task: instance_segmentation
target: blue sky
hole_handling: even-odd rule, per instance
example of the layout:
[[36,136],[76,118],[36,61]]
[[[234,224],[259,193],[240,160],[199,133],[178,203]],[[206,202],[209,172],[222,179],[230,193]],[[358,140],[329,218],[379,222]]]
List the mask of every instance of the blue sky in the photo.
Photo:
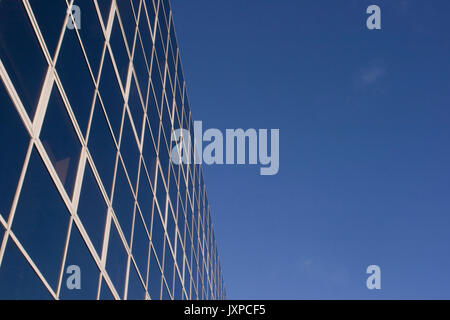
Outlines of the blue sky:
[[[225,1],[195,0],[172,0],[176,28],[194,119],[203,121],[204,128],[280,128],[280,173],[274,177],[260,176],[257,166],[203,166],[228,295],[232,299],[337,299],[450,298],[450,148],[450,64],[449,1],[400,0],[304,1],[231,0]],[[382,273],[382,290],[370,292],[366,287],[366,267],[372,264],[380,265]],[[372,4],[380,5],[382,12],[382,31],[369,31],[366,27],[366,8]]]

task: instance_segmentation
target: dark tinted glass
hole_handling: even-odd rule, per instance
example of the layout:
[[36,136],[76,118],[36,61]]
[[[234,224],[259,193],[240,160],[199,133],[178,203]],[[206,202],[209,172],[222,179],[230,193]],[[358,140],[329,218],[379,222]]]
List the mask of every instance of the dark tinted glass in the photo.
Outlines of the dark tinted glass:
[[51,55],[53,56],[62,30],[64,26],[64,22],[67,12],[68,7],[65,0],[54,0],[50,1],[44,0],[29,0],[40,29],[43,34],[47,47]]
[[61,266],[67,232],[69,219],[69,213],[49,175],[49,174],[36,150],[33,150],[26,176],[12,226],[13,231],[22,244],[25,249],[46,278],[55,291]]
[[151,250],[150,264],[149,268],[148,291],[152,300],[160,300],[161,298],[161,285],[162,275],[161,270],[155,256],[155,254],[153,250]]
[[93,118],[89,135],[88,146],[89,150],[101,179],[108,194],[111,192],[113,177],[115,166],[117,151],[114,141],[103,110],[98,99],[97,100],[94,109]]
[[164,276],[169,289],[169,292],[172,292],[173,286],[174,266],[174,261],[170,248],[168,247],[168,243],[166,242],[165,254],[164,261]]
[[132,250],[133,256],[135,260],[140,273],[143,277],[146,276],[149,254],[149,250],[150,240],[141,218],[139,211],[136,211],[134,226],[133,239]]
[[[97,294],[99,271],[97,266],[78,230],[73,224],[71,233],[67,255],[64,270],[63,279],[61,287],[60,298],[62,299],[93,300],[97,298]],[[80,272],[80,289],[70,289],[67,283],[72,284],[74,280],[70,278],[75,272],[69,268],[72,266],[78,267]]]
[[[25,156],[29,143],[29,137],[14,106],[11,101],[2,83],[0,83],[0,117],[1,121],[0,132],[0,145],[8,148],[8,156],[4,156],[0,157],[0,178],[0,212],[7,220],[12,200],[16,191],[18,181],[24,161]],[[14,141],[14,143],[9,142]]]
[[13,242],[9,239],[0,269],[0,299],[3,300],[17,299],[24,300],[48,300],[53,299],[50,293],[46,288],[25,258]]
[[137,133],[140,138],[142,131],[142,130],[144,111],[144,107],[142,103],[139,95],[134,77],[132,77],[132,78],[129,97],[128,103]]
[[103,241],[104,231],[106,221],[107,207],[102,194],[96,181],[93,173],[88,163],[85,170],[78,208],[78,215],[92,242],[99,255],[101,254]]
[[141,10],[141,15],[139,25],[139,30],[140,34],[145,55],[149,67],[150,67],[152,55],[153,43],[152,36],[152,32],[147,20],[147,16],[144,10]]
[[163,217],[165,217],[166,203],[166,194],[165,186],[160,173],[160,170],[156,170],[158,171],[158,175],[156,191],[156,197],[159,205],[160,211]]
[[106,27],[107,24],[110,11],[111,5],[112,0],[97,0],[103,21]]
[[137,198],[142,215],[146,226],[150,231],[151,224],[151,220],[153,200],[153,194],[144,167],[141,167],[140,174],[138,192]]
[[[78,5],[82,12],[82,22],[81,29],[78,30],[89,61],[90,65],[95,76],[97,76],[102,52],[104,44],[104,38],[103,34],[94,3],[92,0],[75,0],[73,5]],[[106,2],[106,0],[101,0],[97,3]]]
[[130,267],[129,276],[128,287],[127,300],[144,300],[146,295],[144,287],[140,277],[139,276],[133,264],[131,264]]
[[115,300],[114,296],[108,286],[105,280],[102,280],[102,282],[100,290],[100,300]]
[[130,119],[126,113],[124,124],[121,143],[120,148],[121,155],[124,160],[126,169],[128,173],[130,181],[134,190],[136,188],[136,184],[139,164],[139,160],[140,154],[136,139],[133,131],[131,126]]
[[143,154],[144,160],[148,173],[150,181],[152,188],[154,188],[157,160],[157,156],[154,144],[153,143],[152,136],[149,128],[147,124],[146,126],[144,136]]
[[40,137],[45,148],[56,170],[61,181],[64,185],[70,197],[72,194],[81,149],[81,145],[72,124],[58,89],[54,84],[40,136]]
[[[115,18],[113,26],[111,33],[110,42],[113,53],[114,59],[116,63],[119,73],[122,84],[125,84],[129,65],[129,58],[127,50],[125,46],[124,40],[120,26],[117,18]],[[128,0],[122,0],[125,1],[130,1]]]
[[128,43],[128,47],[131,49],[133,46],[134,38],[136,27],[136,23],[130,0],[122,0],[120,1],[116,1],[119,11],[119,13],[123,27],[125,31],[126,37]]
[[74,30],[68,30],[65,34],[56,67],[65,91],[83,135],[85,136],[91,110],[95,87],[93,82],[78,39]]
[[113,208],[116,215],[120,224],[122,230],[128,243],[129,243],[131,236],[131,230],[133,214],[134,206],[134,197],[130,188],[130,186],[121,162],[119,161],[117,170],[116,183],[114,189]]
[[144,104],[144,108],[146,103],[147,98],[148,88],[149,73],[149,69],[147,68],[147,64],[145,60],[143,51],[140,40],[138,39],[135,50],[133,63],[135,72],[136,72],[138,85],[139,87]]
[[108,51],[105,56],[102,69],[102,73],[99,86],[100,88],[100,95],[106,111],[107,115],[115,136],[117,141],[120,133],[120,128],[122,120],[124,106],[124,102],[122,93],[119,84],[118,85],[116,74],[113,67],[110,56]]
[[164,239],[165,238],[164,233],[163,225],[158,213],[155,211],[154,213],[152,231],[152,244],[155,250],[155,252],[160,262],[161,263],[162,263]]
[[178,275],[179,274],[176,274],[175,279],[174,296],[174,300],[182,300],[182,283]]
[[48,67],[43,54],[25,10],[21,1],[11,0],[4,0],[0,2],[0,58],[6,69],[31,119],[33,118],[37,105],[45,75]]
[[[119,235],[119,234],[114,224],[111,225],[109,242],[108,247],[108,252],[106,264],[106,269],[117,291],[121,298],[123,297],[124,288],[126,271],[127,259],[127,254]],[[103,284],[102,286],[102,292],[103,290]]]

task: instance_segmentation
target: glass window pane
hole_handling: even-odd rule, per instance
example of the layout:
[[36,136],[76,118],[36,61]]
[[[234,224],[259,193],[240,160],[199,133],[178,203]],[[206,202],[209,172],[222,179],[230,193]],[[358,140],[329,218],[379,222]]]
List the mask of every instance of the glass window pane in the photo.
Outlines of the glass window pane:
[[163,251],[163,249],[165,234],[162,222],[156,210],[154,213],[153,223],[152,236],[152,244],[155,250],[156,255],[160,262],[161,263],[162,263]]
[[[78,30],[92,70],[95,76],[97,75],[99,68],[101,56],[105,41],[94,3],[92,0],[75,0],[73,5],[78,5],[82,11],[82,22],[81,29]],[[105,3],[106,0],[96,1],[100,3]]]
[[48,106],[40,137],[43,144],[61,181],[65,187],[68,194],[72,195],[81,149],[81,145],[75,131],[57,87],[54,85]]
[[92,242],[99,255],[101,254],[103,242],[107,210],[108,209],[93,173],[88,163],[85,170],[78,208],[78,215]]
[[154,188],[155,182],[155,177],[157,165],[157,156],[154,144],[152,138],[150,130],[148,125],[146,125],[145,128],[144,139],[143,152],[143,156],[144,160],[148,173],[150,181],[152,188]]
[[109,15],[111,7],[112,0],[97,0],[97,1],[105,26],[107,25]]
[[153,201],[153,195],[152,190],[149,183],[146,172],[143,167],[141,167],[138,192],[137,198],[142,215],[144,219],[145,224],[149,231],[151,226],[151,220]]
[[49,300],[53,299],[50,293],[41,281],[30,265],[11,239],[8,242],[1,266],[0,267],[0,300],[10,300],[14,299],[21,300]]
[[102,282],[100,290],[100,300],[115,300],[114,296],[108,286],[104,279]]
[[147,110],[147,114],[149,121],[150,126],[152,135],[155,142],[155,144],[157,144],[159,135],[160,121],[160,117],[159,113],[154,96],[152,92],[150,92],[150,93]]
[[164,283],[163,285],[162,300],[171,300],[167,286]]
[[153,46],[153,42],[149,25],[147,20],[147,16],[142,6],[140,21],[139,22],[139,30],[142,42],[143,47],[143,51],[145,54],[146,59],[149,67],[151,62]]
[[[116,16],[111,32],[110,43],[114,58],[116,64],[119,72],[121,82],[123,86],[126,82],[127,73],[128,73],[129,62],[129,58],[127,50],[125,46],[123,35],[117,18]],[[130,1],[128,0],[122,0],[125,1]]]
[[[113,222],[111,226],[106,265],[106,269],[110,278],[114,285],[120,297],[123,297],[125,280],[127,263],[127,254],[122,241],[116,228]],[[103,284],[102,286],[102,292],[103,290]]]
[[143,123],[144,109],[139,95],[134,77],[132,77],[132,78],[128,103],[131,113],[136,131],[139,137],[141,137]]
[[[73,225],[72,228],[65,265],[63,278],[61,286],[60,298],[66,300],[95,300],[97,297],[97,290],[98,286],[99,270],[82,237],[75,225]],[[70,268],[71,266],[75,266],[79,268],[80,274],[80,289],[69,289],[68,284],[73,284],[73,280],[69,278],[75,273]]]
[[36,37],[33,29],[21,1],[11,0],[5,0],[0,2],[0,58],[6,69],[31,119],[33,118],[39,99],[44,79],[48,66]]
[[166,195],[167,195],[164,183],[162,179],[162,177],[160,173],[160,170],[156,170],[158,171],[158,175],[156,191],[156,196],[159,206],[162,217],[165,217],[166,205]]
[[108,194],[108,196],[111,191],[116,160],[117,150],[103,110],[98,99],[97,100],[94,109],[93,118],[90,131],[88,143],[88,147],[95,164],[95,166],[99,174],[103,184]]
[[63,28],[64,22],[68,8],[65,0],[55,0],[51,1],[41,0],[29,0],[30,3],[33,10],[34,15],[36,18],[50,54],[53,56],[54,53]]
[[174,247],[175,235],[175,227],[176,229],[175,221],[173,217],[172,209],[169,207],[168,213],[167,216],[167,234],[171,243],[172,247]]
[[133,47],[134,35],[135,35],[136,23],[133,11],[131,5],[130,0],[119,0],[121,1],[116,1],[119,11],[119,13],[123,27],[125,31],[126,37],[128,43],[128,47],[131,49]]
[[178,275],[179,274],[176,274],[175,279],[174,296],[174,300],[182,300],[182,284],[180,279]]
[[140,152],[137,143],[134,133],[131,126],[130,120],[127,113],[125,117],[122,138],[120,146],[120,152],[124,161],[127,172],[131,183],[134,190],[136,188],[136,184],[139,165]]
[[154,92],[156,101],[156,105],[159,111],[162,98],[163,85],[156,56],[154,55],[152,68],[151,73],[151,79]]
[[149,253],[150,240],[141,218],[139,211],[136,211],[135,221],[134,228],[133,236],[132,253],[137,266],[141,275],[145,277],[147,273],[147,267],[148,263]]
[[173,287],[174,267],[174,260],[170,249],[168,246],[167,240],[166,242],[165,252],[164,263],[164,276],[168,286],[169,290],[169,292],[172,292]]
[[143,285],[141,280],[135,268],[134,264],[131,263],[130,267],[129,278],[128,287],[127,300],[144,300],[146,295],[146,292]]
[[36,150],[33,151],[19,200],[12,226],[13,231],[21,243],[52,287],[56,290],[56,287],[66,240],[69,218],[69,213],[49,174]]
[[0,208],[0,212],[7,220],[9,214],[10,208],[16,189],[19,178],[21,173],[30,139],[15,108],[10,99],[2,83],[0,83],[0,117],[2,120],[2,124],[0,127],[0,145],[8,149],[8,156],[4,156],[0,157]]
[[90,74],[87,63],[84,56],[75,31],[73,30],[67,30],[64,36],[61,49],[56,66],[57,71],[63,85],[64,89],[83,135],[85,136],[91,110],[95,87]]
[[148,291],[152,300],[160,300],[161,298],[161,285],[162,275],[161,270],[155,256],[155,254],[153,250],[151,250],[150,264],[149,268]]
[[130,188],[130,186],[121,162],[119,161],[117,172],[116,183],[114,189],[114,193],[113,202],[112,206],[117,217],[121,228],[125,236],[127,242],[130,243],[132,222],[134,206],[134,197]]
[[124,107],[124,103],[123,96],[118,83],[117,79],[111,60],[109,53],[107,52],[105,56],[102,69],[102,73],[99,86],[100,94],[104,107],[115,137],[118,142]]

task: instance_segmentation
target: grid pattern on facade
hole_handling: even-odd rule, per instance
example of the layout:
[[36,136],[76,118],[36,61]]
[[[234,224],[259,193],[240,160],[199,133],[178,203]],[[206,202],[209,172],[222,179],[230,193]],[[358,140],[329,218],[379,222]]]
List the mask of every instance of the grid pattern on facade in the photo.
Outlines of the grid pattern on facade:
[[[197,165],[173,165],[170,160],[171,134],[174,129],[184,128],[192,131],[192,119],[182,72],[170,5],[163,0],[2,0],[0,6],[0,97],[2,121],[0,142],[5,152],[0,163],[0,292],[0,299],[225,299],[226,295],[201,168]],[[78,266],[81,271],[81,289],[69,290],[71,266]],[[75,15],[72,4],[81,8],[81,25],[77,26]],[[81,28],[67,28],[68,23]]]

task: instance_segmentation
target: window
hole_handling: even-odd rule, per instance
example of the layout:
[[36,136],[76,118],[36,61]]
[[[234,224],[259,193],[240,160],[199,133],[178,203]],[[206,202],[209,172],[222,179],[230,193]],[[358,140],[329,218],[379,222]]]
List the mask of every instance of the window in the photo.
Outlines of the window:
[[86,165],[78,207],[78,215],[92,242],[99,255],[101,255],[106,221],[107,207],[102,194],[96,181],[93,173],[88,163]]
[[174,267],[174,260],[171,251],[170,247],[168,246],[168,242],[166,241],[165,251],[164,262],[164,276],[168,286],[170,294],[172,291],[173,287]]
[[30,300],[48,300],[52,299],[52,296],[34,271],[29,263],[16,246],[11,239],[8,242],[0,270],[0,300],[9,300],[13,299]]
[[7,220],[10,209],[24,161],[30,139],[19,117],[15,108],[2,84],[0,82],[0,116],[2,120],[2,124],[0,127],[0,145],[8,148],[8,156],[4,156],[0,157],[0,195],[0,213]]
[[[114,60],[117,66],[122,84],[125,84],[128,71],[129,63],[129,58],[127,50],[125,46],[124,40],[120,26],[117,18],[115,18],[111,33],[110,42],[111,48],[113,52]],[[124,1],[130,1],[128,0],[121,0]]]
[[89,136],[88,145],[89,150],[106,191],[109,195],[111,191],[115,166],[117,151],[112,135],[99,100],[97,99],[95,103],[93,117]]
[[141,280],[141,279],[138,274],[133,263],[131,263],[130,268],[129,274],[128,289],[127,296],[127,300],[144,300],[146,296],[146,292]]
[[134,79],[134,77],[132,77],[129,96],[128,103],[131,113],[136,131],[139,138],[141,137],[142,132],[144,112],[144,108],[141,101],[140,96],[137,89],[136,83]]
[[[110,278],[112,281],[120,297],[124,297],[123,296],[125,281],[127,262],[127,254],[122,241],[116,228],[113,222],[110,231],[110,236],[108,246],[108,252],[106,264],[106,269]],[[102,286],[102,293],[103,291],[103,284]]]
[[140,214],[138,210],[136,210],[135,216],[133,237],[132,250],[133,256],[140,273],[144,277],[146,278],[148,261],[149,257],[150,239],[145,228]]
[[67,30],[64,36],[61,49],[56,66],[57,71],[63,85],[66,94],[70,102],[73,111],[77,119],[78,125],[85,136],[91,110],[95,87],[81,48],[76,34],[74,30]]
[[151,226],[151,221],[153,201],[153,196],[152,189],[149,183],[146,172],[143,166],[141,166],[139,182],[138,193],[137,198],[142,215],[144,220],[144,223],[147,227],[149,231]]
[[[68,250],[63,271],[63,277],[60,295],[60,299],[69,300],[93,300],[97,298],[97,294],[99,271],[97,266],[78,230],[74,223],[72,227]],[[81,277],[80,278],[80,283],[81,289],[76,289],[70,290],[67,285],[68,279],[70,284],[71,282],[70,277],[75,273],[68,268],[71,266],[75,266],[79,268]]]
[[156,255],[160,262],[161,263],[162,263],[163,253],[163,248],[165,236],[165,234],[162,222],[156,210],[154,213],[153,219],[152,238],[151,237],[153,247],[154,247]]
[[119,13],[123,27],[124,28],[128,44],[131,52],[132,50],[136,26],[136,23],[133,11],[131,5],[130,0],[123,0],[119,1],[116,1],[119,11]]
[[37,106],[41,90],[47,69],[47,64],[30,22],[21,1],[11,0],[5,0],[0,2],[0,58],[6,69],[15,87],[30,118],[33,119]]
[[133,215],[134,207],[134,197],[130,188],[130,186],[121,162],[119,160],[117,171],[116,183],[114,189],[114,194],[112,206],[116,215],[127,242],[129,243],[131,239],[131,231]]
[[108,22],[109,12],[110,14],[111,4],[112,0],[99,0],[97,1],[103,20],[105,26],[106,26]]
[[48,106],[40,137],[43,144],[61,181],[65,187],[69,196],[73,196],[72,195],[81,149],[81,145],[75,131],[57,87],[54,85]]
[[103,278],[102,281],[100,291],[100,300],[115,300],[114,296],[111,291],[106,282]]
[[32,259],[46,278],[48,282],[55,291],[61,266],[68,228],[69,219],[69,215],[68,211],[36,150],[33,150],[29,165],[12,225],[12,230]]
[[[149,75],[149,70],[146,62],[144,56],[143,49],[141,45],[140,38],[138,38],[137,43],[135,48],[133,65],[137,76],[137,80],[139,84],[140,91],[144,102],[147,100],[147,96]],[[147,60],[150,61],[152,60]]]
[[106,111],[107,116],[111,125],[114,135],[117,141],[119,137],[124,107],[124,102],[122,93],[118,83],[117,79],[112,63],[109,53],[105,53],[105,55],[102,69],[102,73],[99,86],[101,98]]
[[[92,0],[75,0],[73,5],[78,5],[82,11],[82,24],[81,29],[78,30],[90,64],[90,66],[95,77],[97,76],[101,59],[101,56],[104,45],[104,38],[103,34],[94,3]],[[97,1],[102,9],[109,0],[100,0],[102,1]]]
[[137,177],[139,165],[140,153],[134,133],[132,129],[129,117],[126,115],[125,117],[123,130],[121,143],[120,148],[121,155],[124,160],[125,166],[129,176],[129,178],[134,190],[136,187]]
[[161,287],[162,275],[160,267],[157,259],[153,250],[151,250],[150,264],[149,269],[148,289],[150,296],[151,300],[160,300],[161,298]]
[[53,56],[55,52],[60,36],[64,26],[64,22],[67,12],[68,7],[64,0],[49,1],[41,0],[29,0],[34,14],[36,18],[50,54]]

